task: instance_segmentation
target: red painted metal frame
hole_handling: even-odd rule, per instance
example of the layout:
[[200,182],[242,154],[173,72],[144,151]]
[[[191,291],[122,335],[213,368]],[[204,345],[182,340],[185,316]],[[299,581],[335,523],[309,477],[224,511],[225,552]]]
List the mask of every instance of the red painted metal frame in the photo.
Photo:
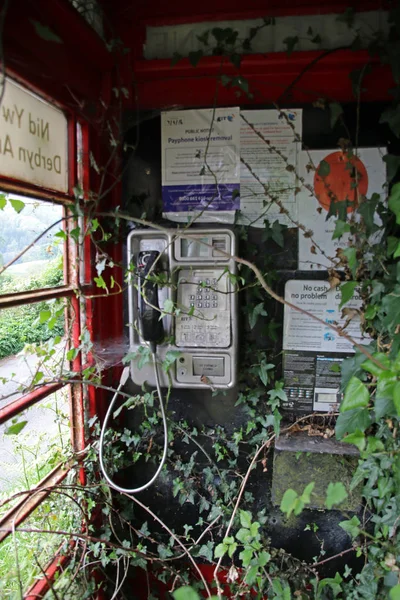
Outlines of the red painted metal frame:
[[48,396],[64,387],[65,383],[54,383],[52,384],[44,385],[18,398],[11,402],[6,406],[0,409],[0,425],[4,423],[8,420],[16,416],[20,413]]
[[70,555],[63,554],[61,555],[56,555],[54,559],[50,563],[45,570],[43,578],[34,583],[32,586],[24,596],[24,600],[41,600],[49,590],[53,581],[54,581],[56,574],[66,566],[70,560]]

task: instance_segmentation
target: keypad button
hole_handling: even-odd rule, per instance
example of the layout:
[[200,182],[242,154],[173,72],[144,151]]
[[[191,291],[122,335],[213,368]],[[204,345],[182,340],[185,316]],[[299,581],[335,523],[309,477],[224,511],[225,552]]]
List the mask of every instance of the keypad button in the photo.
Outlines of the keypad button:
[[206,285],[210,285],[210,279],[206,279]]
[[210,295],[207,295],[206,293],[205,298],[207,300],[211,299],[210,298]]
[[212,283],[214,286],[217,282],[217,279],[215,278],[212,279]]
[[206,294],[208,292],[210,292],[210,288],[208,287],[206,287],[205,290]]
[[202,295],[200,294],[197,295],[197,300],[202,300]]
[[218,302],[214,301],[213,304],[214,309],[216,307],[218,307]]
[[201,302],[197,302],[197,306],[198,308],[202,308],[202,303]]
[[210,302],[205,302],[204,306],[206,307],[204,308],[209,308],[210,306]]
[[190,300],[194,300],[195,299],[195,295],[190,295]]
[[195,305],[195,303],[194,302],[190,302],[190,307],[194,307]]
[[218,298],[218,296],[216,295],[212,295],[212,299],[215,300],[219,299]]

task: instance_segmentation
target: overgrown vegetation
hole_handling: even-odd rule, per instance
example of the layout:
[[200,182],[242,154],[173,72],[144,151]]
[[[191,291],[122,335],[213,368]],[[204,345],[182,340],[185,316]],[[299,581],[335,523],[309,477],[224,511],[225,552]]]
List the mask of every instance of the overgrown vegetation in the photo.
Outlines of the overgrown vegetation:
[[[336,438],[359,448],[359,459],[350,487],[362,486],[363,508],[356,514],[343,514],[338,526],[348,537],[349,547],[338,556],[327,556],[322,543],[311,562],[302,561],[271,542],[268,526],[273,510],[264,489],[260,503],[257,485],[270,468],[274,442],[278,435],[293,435],[304,423],[328,437],[332,434],[333,416],[308,415],[291,424],[283,424],[280,404],[286,397],[277,372],[277,356],[247,344],[237,404],[246,416],[246,426],[194,425],[169,413],[171,432],[167,465],[155,489],[162,505],[177,499],[187,522],[179,529],[156,514],[138,497],[125,495],[114,496],[98,476],[97,448],[98,422],[91,420],[92,442],[83,461],[89,484],[73,487],[89,525],[74,532],[75,550],[82,563],[72,560],[63,597],[73,597],[67,587],[89,565],[102,572],[109,595],[124,597],[124,585],[131,589],[130,577],[138,579],[144,570],[149,599],[157,598],[160,581],[176,600],[197,600],[200,596],[272,598],[276,600],[305,599],[398,600],[400,596],[399,568],[400,460],[399,426],[400,408],[400,229],[400,182],[395,184],[400,158],[389,154],[384,158],[392,185],[387,197],[360,197],[355,212],[348,216],[349,200],[332,197],[329,213],[336,221],[335,238],[351,235],[333,259],[328,275],[332,286],[340,286],[343,308],[358,289],[364,302],[360,311],[364,330],[370,334],[372,342],[342,364],[343,399],[335,428]],[[127,474],[157,463],[161,448],[161,420],[154,406],[154,392],[145,390],[135,397],[122,393],[125,402],[119,429],[108,432],[108,461],[113,472]],[[251,289],[244,312],[251,330],[268,314],[267,295],[284,304],[284,300],[275,293],[273,275],[236,256],[243,266],[237,279],[238,293]],[[391,66],[396,86],[393,105],[385,109],[380,119],[400,138],[398,118],[400,12],[397,7],[390,14],[390,36],[375,35],[370,50]],[[104,230],[99,241],[99,215],[92,211],[82,235],[90,236],[98,251],[96,284],[107,295],[114,286],[115,265],[107,253]],[[217,42],[213,54],[229,58],[238,71],[236,78],[219,76],[220,84],[235,87],[245,94],[254,94],[240,72],[241,63],[235,31],[216,29],[209,33]],[[300,493],[290,488],[283,496],[279,514],[287,528],[308,509],[315,489],[311,480]],[[330,481],[324,500],[326,509],[339,509],[348,495],[342,481]],[[329,111],[332,125],[344,117],[341,105],[329,99],[319,101],[320,110]],[[83,379],[85,385],[101,385],[95,366],[82,373],[69,372],[72,379]],[[350,169],[357,150],[357,137],[339,142]],[[321,576],[321,567],[345,555],[346,565],[332,577]],[[119,211],[107,213],[107,223],[130,221],[146,226],[152,224]],[[351,75],[358,108],[360,103],[365,69]],[[284,245],[283,229],[267,222],[266,233],[279,245]],[[80,597],[90,597],[97,583],[96,578],[82,578]],[[140,410],[139,424],[134,430],[125,426],[126,410]],[[207,562],[213,566],[213,583],[207,583],[196,563]],[[84,331],[80,347],[72,351],[70,358],[93,349]],[[330,166],[309,164],[326,181]],[[317,524],[308,522],[306,530],[320,541]],[[266,204],[279,201],[265,185]],[[352,28],[352,13],[349,9],[340,17]],[[286,39],[288,54],[295,50],[296,38]],[[81,215],[85,208],[76,198],[75,215]],[[61,532],[55,534],[66,544],[70,537]],[[101,519],[94,520],[96,507],[101,508]],[[340,335],[345,331],[333,323],[332,328]],[[276,327],[269,323],[269,333],[276,336]],[[242,51],[251,48],[250,40],[242,44]],[[197,63],[206,52],[201,52],[192,62]],[[240,228],[239,235],[246,238],[246,228]],[[101,172],[93,156],[92,167]],[[272,24],[266,19],[263,28]],[[314,232],[303,231],[311,238]]]

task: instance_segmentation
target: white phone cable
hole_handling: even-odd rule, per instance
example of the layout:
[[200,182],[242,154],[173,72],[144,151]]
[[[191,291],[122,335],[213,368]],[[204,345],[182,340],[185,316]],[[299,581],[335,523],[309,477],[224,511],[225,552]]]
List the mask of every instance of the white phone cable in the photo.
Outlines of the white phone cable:
[[157,479],[164,465],[166,459],[168,446],[168,430],[160,383],[157,366],[156,355],[156,349],[152,346],[152,353],[156,384],[163,424],[164,434],[164,442],[162,459],[156,472],[152,478],[146,483],[139,487],[131,489],[118,486],[109,476],[106,471],[103,459],[103,450],[105,431],[116,400],[121,389],[128,379],[130,370],[129,366],[125,367],[121,375],[120,382],[108,408],[101,431],[99,443],[99,457],[100,467],[104,477],[110,486],[117,491],[121,493],[136,494],[150,487]]

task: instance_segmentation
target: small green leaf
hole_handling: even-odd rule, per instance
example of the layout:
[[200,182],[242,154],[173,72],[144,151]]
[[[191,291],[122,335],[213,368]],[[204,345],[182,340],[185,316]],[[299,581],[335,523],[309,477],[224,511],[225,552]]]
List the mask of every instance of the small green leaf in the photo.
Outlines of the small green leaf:
[[58,43],[62,44],[63,40],[56,34],[47,26],[35,20],[31,19],[29,20],[34,26],[37,35],[42,39],[46,41]]
[[264,302],[261,302],[253,308],[253,309],[249,314],[249,325],[252,330],[255,326],[257,322],[258,318],[258,316],[266,316],[269,314],[265,311],[264,306]]
[[400,382],[398,381],[394,384],[393,393],[393,402],[398,416],[400,416]]
[[348,264],[349,267],[353,275],[354,276],[355,276],[358,265],[357,256],[357,252],[356,248],[352,247],[348,247],[343,250],[343,255],[347,258]]
[[171,59],[171,67],[174,67],[183,57],[182,55],[176,52],[174,52]]
[[19,422],[14,424],[8,427],[4,432],[5,435],[15,435],[19,434],[22,429],[27,425],[28,421],[21,421]]
[[168,372],[171,367],[177,360],[179,358],[183,355],[182,354],[181,352],[177,350],[167,350],[165,358],[162,364],[162,367],[165,372]]
[[317,174],[321,177],[325,177],[329,175],[330,173],[330,165],[327,161],[323,160],[322,160],[319,165],[317,170]]
[[342,439],[346,433],[352,433],[358,429],[364,432],[371,424],[371,417],[369,411],[365,408],[356,408],[339,414],[336,424],[335,431],[337,439]]
[[232,82],[232,78],[224,74],[222,74],[221,77],[221,84],[225,87]]
[[343,305],[349,301],[353,296],[358,283],[357,281],[348,281],[340,286],[341,300],[339,307],[339,309],[341,309]]
[[252,516],[250,512],[242,510],[240,510],[240,520],[241,526],[245,528],[250,529],[252,522]]
[[286,45],[287,50],[287,54],[289,57],[292,53],[299,40],[298,36],[294,36],[292,37],[290,36],[283,39],[283,43]]
[[244,567],[248,567],[253,557],[253,552],[251,548],[245,548],[239,555],[239,557],[242,562],[242,566]]
[[350,232],[350,224],[338,219],[336,222],[334,232],[332,236],[332,239],[338,239],[344,235],[345,233]]
[[194,67],[196,67],[200,60],[204,55],[204,54],[203,50],[199,49],[200,50],[189,52],[188,57],[190,64]]
[[296,505],[298,499],[298,495],[296,491],[292,489],[287,489],[282,498],[280,506],[280,510],[285,513],[286,513],[289,518]]
[[7,201],[7,199],[5,195],[1,193],[0,194],[0,210],[3,210],[6,205]]
[[192,587],[188,586],[185,586],[173,592],[173,596],[174,600],[200,600],[200,596],[198,594]]
[[51,317],[51,311],[47,309],[45,310],[40,311],[39,316],[39,321],[40,323],[44,323],[50,319]]
[[372,355],[378,362],[382,364],[382,367],[379,366],[374,362],[370,359],[367,360],[361,364],[361,368],[366,371],[377,377],[386,369],[390,368],[390,359],[386,354],[379,352]]
[[172,314],[174,309],[174,304],[172,300],[167,298],[164,302],[163,308],[163,312],[167,313]]
[[391,588],[389,592],[389,596],[390,600],[400,600],[400,584],[396,584],[395,586]]
[[341,482],[334,483],[330,482],[327,489],[325,504],[328,509],[330,509],[335,505],[341,504],[348,496],[348,494],[344,486]]
[[391,190],[388,202],[388,206],[391,211],[396,215],[396,223],[400,225],[400,182],[395,184],[394,184]]
[[329,104],[330,114],[330,121],[331,129],[333,129],[335,125],[339,118],[343,113],[344,112],[342,107],[339,103],[335,102],[333,102]]
[[233,53],[229,57],[233,65],[238,69],[240,69],[241,63],[241,55],[237,53]]
[[19,214],[24,208],[25,207],[25,203],[23,201],[15,199],[11,199],[10,197],[9,201],[14,210]]
[[313,490],[315,486],[315,482],[310,482],[305,488],[301,496],[302,501],[306,504],[310,503],[311,499],[311,495]]
[[342,439],[342,442],[347,443],[349,443],[354,445],[361,451],[365,450],[366,443],[365,434],[359,430],[356,430],[355,432],[348,435]]
[[355,408],[364,407],[368,405],[370,396],[368,390],[363,382],[358,378],[353,376],[350,380],[346,388],[343,400],[340,407],[340,412],[344,412]]
[[343,521],[340,522],[339,525],[342,529],[348,533],[353,538],[357,537],[359,535],[360,531],[359,524],[360,526],[360,521],[357,516],[353,516],[352,519]]
[[222,543],[221,543],[216,546],[214,554],[215,558],[220,558],[224,556],[228,549],[228,547],[226,544]]
[[98,277],[94,277],[94,280],[97,286],[97,287],[108,290],[105,282],[102,276],[101,275]]
[[380,117],[380,123],[387,123],[394,134],[398,137],[400,137],[400,110],[398,105],[394,107],[389,107],[384,110]]
[[383,160],[386,164],[387,168],[387,178],[389,182],[395,177],[400,166],[400,156],[398,156],[390,154],[386,154],[383,158]]
[[67,235],[65,231],[61,230],[54,234],[54,237],[60,238],[64,240],[68,239],[67,238]]

